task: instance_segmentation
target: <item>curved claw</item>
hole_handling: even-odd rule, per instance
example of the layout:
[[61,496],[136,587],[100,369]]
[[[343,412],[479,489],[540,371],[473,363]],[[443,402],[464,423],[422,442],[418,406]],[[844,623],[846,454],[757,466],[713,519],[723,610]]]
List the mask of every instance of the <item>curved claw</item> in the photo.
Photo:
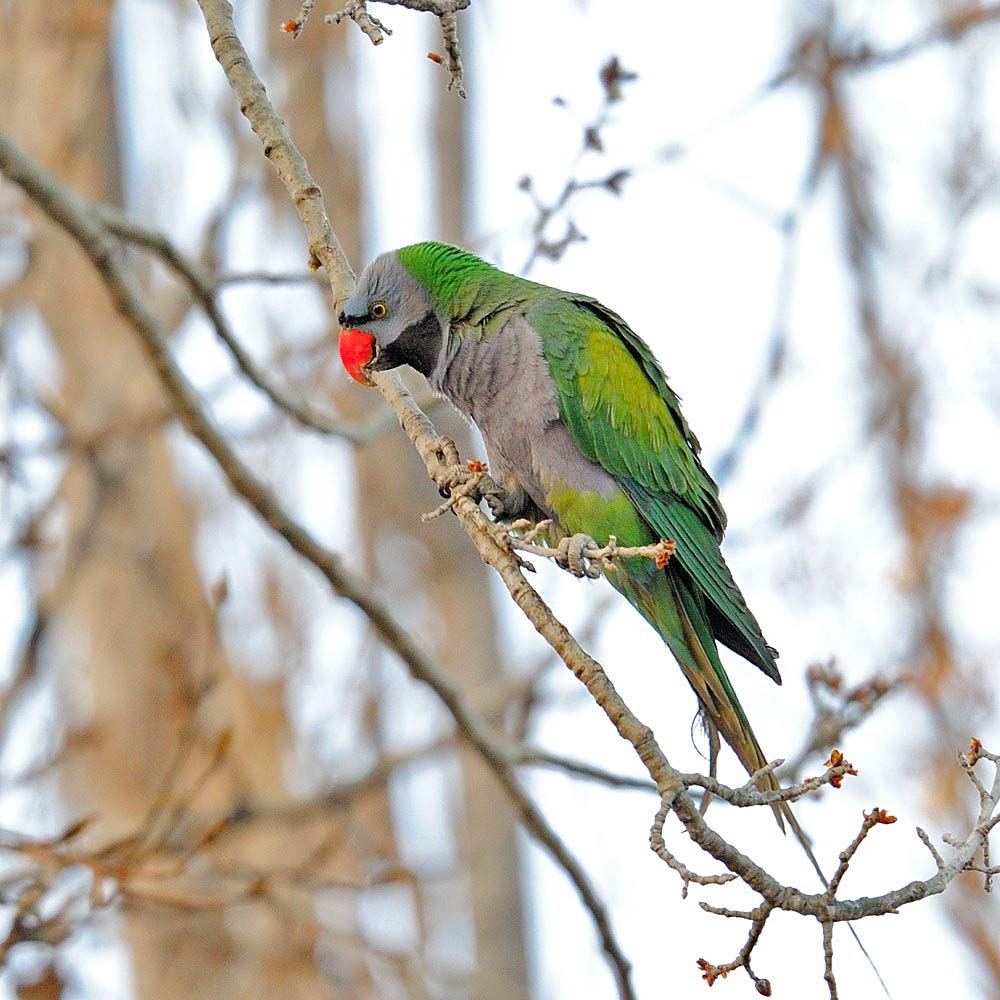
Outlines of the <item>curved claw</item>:
[[600,576],[600,569],[589,561],[586,553],[588,549],[599,549],[598,545],[592,537],[585,534],[576,534],[562,539],[559,543],[558,547],[560,555],[556,557],[557,563],[578,578],[586,577],[594,579]]
[[446,470],[444,475],[438,481],[438,491],[440,496],[444,499],[448,499],[452,496],[452,491],[463,484],[467,478],[467,471],[456,465],[452,465]]
[[450,437],[441,437],[435,444],[435,449],[438,459],[446,465],[457,465],[459,462],[459,456],[456,444]]

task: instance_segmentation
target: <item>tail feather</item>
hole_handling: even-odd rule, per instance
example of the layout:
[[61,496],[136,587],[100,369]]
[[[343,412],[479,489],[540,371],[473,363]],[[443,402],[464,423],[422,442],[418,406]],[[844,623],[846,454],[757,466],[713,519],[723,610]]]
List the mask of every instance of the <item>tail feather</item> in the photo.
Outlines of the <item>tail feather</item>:
[[[710,727],[714,726],[733,750],[749,774],[754,774],[766,766],[767,761],[720,660],[703,599],[698,591],[679,573],[660,573],[643,588],[621,577],[611,580],[659,632],[695,692]],[[828,881],[811,847],[810,839],[785,801],[771,805],[778,827],[784,832],[790,827],[823,885],[827,887]],[[848,924],[849,929],[888,997],[889,991],[878,969],[852,925]],[[757,785],[762,791],[777,790],[781,787],[772,772],[758,778]]]
[[[719,732],[751,775],[762,769],[767,762],[720,660],[702,594],[683,573],[656,571],[644,562],[608,575],[608,579],[651,624],[667,645],[695,693],[706,718]],[[771,773],[758,779],[760,790],[776,790],[779,784]],[[773,809],[779,828],[785,829],[782,811],[777,803]]]
[[[696,694],[704,712],[736,754],[748,773],[752,775],[766,766],[767,761],[724,669],[711,631],[704,603],[699,594],[682,579],[673,574],[663,574],[670,586],[678,614],[683,646],[663,636]],[[761,790],[777,790],[779,786],[773,774],[769,773],[759,778],[757,784]],[[779,802],[772,809],[779,828],[785,831],[784,816]]]

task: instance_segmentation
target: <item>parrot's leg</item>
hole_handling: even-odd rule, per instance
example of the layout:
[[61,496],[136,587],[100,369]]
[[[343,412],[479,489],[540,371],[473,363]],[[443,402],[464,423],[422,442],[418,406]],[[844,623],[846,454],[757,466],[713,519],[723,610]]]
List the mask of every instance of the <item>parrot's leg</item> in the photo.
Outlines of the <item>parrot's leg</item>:
[[530,515],[538,511],[525,489],[521,486],[511,489],[501,485],[488,474],[483,474],[472,495],[474,499],[485,501],[495,521],[509,522],[524,517],[531,519]]

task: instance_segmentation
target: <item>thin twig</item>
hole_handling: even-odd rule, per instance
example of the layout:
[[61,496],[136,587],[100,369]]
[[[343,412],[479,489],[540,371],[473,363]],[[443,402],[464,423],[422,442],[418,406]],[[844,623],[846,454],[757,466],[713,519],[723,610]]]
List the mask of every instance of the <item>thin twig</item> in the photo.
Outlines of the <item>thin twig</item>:
[[581,142],[569,167],[568,175],[557,195],[550,202],[543,201],[536,192],[532,178],[526,175],[519,181],[519,187],[532,201],[536,216],[531,225],[532,248],[521,269],[521,274],[527,274],[539,259],[559,260],[570,246],[587,239],[571,218],[567,220],[563,236],[555,240],[546,237],[546,231],[552,222],[563,214],[578,194],[588,190],[605,190],[618,198],[633,171],[625,168],[616,168],[604,177],[587,180],[580,179],[577,175],[581,162],[589,152],[604,153],[604,147],[601,132],[609,122],[612,106],[623,99],[624,84],[637,80],[637,74],[625,69],[615,55],[599,68],[598,77],[602,87],[603,98],[594,118],[583,126]]
[[725,873],[710,875],[702,875],[694,872],[683,863],[666,847],[663,835],[664,824],[671,807],[671,796],[665,795],[653,821],[649,837],[650,846],[654,853],[679,875],[682,881],[682,900],[687,898],[689,886],[692,882],[701,885],[722,885],[734,880],[736,876],[732,873]]
[[[387,26],[372,14],[368,8],[368,3],[384,3],[434,15],[440,20],[445,58],[431,54],[432,59],[445,65],[449,72],[448,90],[454,87],[460,97],[466,98],[461,48],[458,35],[457,13],[469,7],[471,0],[347,0],[338,12],[326,15],[324,19],[327,24],[339,24],[346,19],[351,19],[375,46],[381,44],[392,32]],[[294,29],[283,25],[284,30]],[[288,26],[298,22],[287,22]]]
[[344,19],[351,19],[375,46],[379,45],[393,32],[377,18],[372,15],[367,8],[367,0],[348,0],[340,11],[325,16],[324,20],[328,24],[338,25]]
[[385,430],[386,421],[382,417],[360,425],[339,420],[319,411],[305,399],[297,398],[272,383],[269,377],[242,346],[229,324],[216,299],[217,284],[193,261],[186,257],[164,234],[128,219],[115,210],[105,206],[98,206],[99,217],[107,229],[123,240],[155,252],[185,283],[207,317],[215,334],[229,352],[241,373],[281,410],[291,416],[302,426],[324,434],[340,437],[356,445],[367,444]]
[[702,977],[710,987],[717,978],[726,978],[728,973],[743,967],[753,982],[759,995],[769,997],[773,994],[769,980],[759,977],[753,971],[750,964],[750,957],[762,933],[768,918],[775,905],[765,900],[757,909],[748,912],[722,911],[702,905],[707,911],[726,916],[734,916],[751,920],[751,927],[746,941],[735,959],[721,965],[714,965],[701,958],[696,962],[702,971]]

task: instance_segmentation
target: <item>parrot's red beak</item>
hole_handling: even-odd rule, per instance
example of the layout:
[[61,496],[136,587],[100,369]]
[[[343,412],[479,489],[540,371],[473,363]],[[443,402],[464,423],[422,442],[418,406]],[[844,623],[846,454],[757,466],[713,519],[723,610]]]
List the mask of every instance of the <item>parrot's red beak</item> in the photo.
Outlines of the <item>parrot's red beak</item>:
[[365,371],[365,367],[371,363],[376,356],[377,351],[375,338],[373,334],[354,329],[341,329],[339,336],[339,351],[341,360],[348,374],[356,381],[365,386],[373,386],[374,383]]

